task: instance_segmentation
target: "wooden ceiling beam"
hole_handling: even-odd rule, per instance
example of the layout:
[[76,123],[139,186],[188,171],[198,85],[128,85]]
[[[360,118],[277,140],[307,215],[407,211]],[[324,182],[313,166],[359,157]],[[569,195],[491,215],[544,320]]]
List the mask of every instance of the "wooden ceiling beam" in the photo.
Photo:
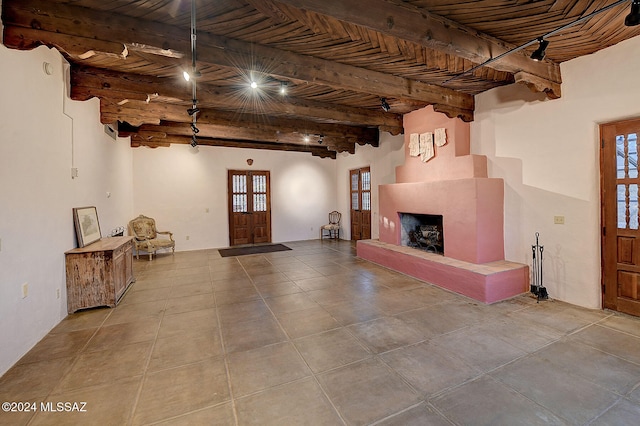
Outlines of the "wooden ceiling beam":
[[[330,134],[338,136],[342,133],[347,133],[367,143],[374,143],[373,138],[378,138],[378,131],[374,129],[365,130],[354,125],[377,127],[396,135],[403,132],[402,116],[398,115],[358,108],[288,98],[262,106],[240,99],[235,106],[232,101],[238,97],[237,92],[228,88],[200,84],[198,92],[199,104],[202,110],[217,109],[210,114],[206,112],[202,118],[206,123],[215,124],[224,121],[240,121],[244,124],[267,122],[294,131],[321,134]],[[152,112],[154,106],[163,107],[153,100],[156,95],[189,105],[191,94],[185,86],[181,86],[171,79],[112,72],[104,70],[73,67],[71,73],[71,98],[75,100],[85,100],[95,97],[108,100],[113,104],[129,101],[120,106],[128,108],[135,104],[142,112],[141,117],[145,115],[144,111]],[[186,112],[187,106],[172,105],[167,114],[171,114],[168,119],[164,114],[160,119],[187,122],[191,120]],[[297,116],[302,120],[278,118],[277,114],[289,114]],[[241,114],[223,110],[235,109],[234,106],[243,108],[248,114]],[[314,123],[312,119],[336,123]],[[132,102],[149,100],[149,103]],[[269,116],[265,115],[265,110],[269,111]]]
[[[182,106],[159,104],[152,105],[150,109],[138,109],[144,105],[114,104],[102,99],[101,104],[101,119],[102,123],[127,122],[130,126],[120,135],[124,137],[129,136],[139,138],[143,134],[146,139],[156,142],[160,140],[164,141],[171,136],[191,136],[192,132],[189,121],[171,120],[175,117],[182,118],[187,115]],[[355,142],[362,144],[366,142],[352,135],[340,136],[317,134],[311,134],[310,141],[305,141],[305,133],[286,132],[271,126],[261,126],[254,128],[240,126],[236,123],[218,124],[207,124],[207,116],[217,116],[216,111],[202,110],[197,116],[198,138],[210,138],[224,140],[261,141],[267,143],[278,143],[284,146],[295,144],[305,146],[319,144],[318,140],[322,138],[324,147],[340,152],[346,152],[355,153]],[[377,147],[377,141],[371,144]],[[162,117],[163,122],[157,117]]]
[[[322,143],[326,146],[333,147],[337,152],[349,151],[353,151],[355,145],[354,141],[347,138],[322,135],[312,135],[309,140],[305,140],[306,135],[297,133],[287,133],[275,130],[271,131],[240,127],[232,125],[217,125],[197,123],[198,132],[197,139],[204,138],[252,141],[256,140],[264,142],[268,142],[288,144],[309,145],[320,145],[319,140],[322,139]],[[156,137],[181,136],[186,136],[191,137],[193,133],[190,124],[185,123],[163,122],[158,125],[150,125],[146,124],[139,127],[136,132],[130,132],[131,136],[138,134],[147,136],[154,133]]]
[[[236,148],[271,150],[310,153],[315,157],[336,159],[336,151],[332,151],[323,146],[288,144],[259,141],[254,141],[232,140],[212,138],[203,138],[197,137],[198,146],[214,146]],[[131,147],[138,147],[147,146],[152,148],[168,146],[172,144],[191,144],[191,136],[167,136],[166,138],[154,140],[153,139],[147,140],[143,138],[132,138],[131,143]]]
[[[455,111],[454,115],[468,121],[473,120],[474,98],[470,95],[431,84],[309,56],[205,33],[198,31],[198,66],[214,65],[233,68],[246,67],[246,71],[258,71],[278,78],[308,81],[338,89],[349,90],[383,97],[416,100],[437,106],[446,105],[448,111]],[[25,40],[32,39],[48,44],[49,33],[71,35],[90,40],[107,40],[125,46],[140,46],[155,47],[158,52],[172,52],[172,55],[163,55],[162,59],[171,59],[190,50],[189,32],[182,28],[105,12],[97,12],[90,9],[40,0],[4,1],[4,23],[7,28],[13,26],[46,31],[36,34],[30,31],[16,29],[5,30],[5,45],[18,48],[25,48]],[[64,50],[83,51],[76,41],[72,47],[59,46]],[[183,59],[175,59],[177,67],[184,64]],[[64,39],[59,38],[54,41],[59,44],[64,43]],[[91,50],[88,42],[87,51]]]
[[[270,3],[279,3],[313,12],[389,35],[480,64],[515,47],[501,40],[432,13],[425,9],[395,4],[386,0],[354,0],[338,2],[328,2],[324,0],[274,0]],[[557,84],[561,83],[560,69],[558,64],[547,61],[533,62],[525,52],[520,51],[506,56],[500,60],[486,66],[487,67],[512,73],[523,72]]]

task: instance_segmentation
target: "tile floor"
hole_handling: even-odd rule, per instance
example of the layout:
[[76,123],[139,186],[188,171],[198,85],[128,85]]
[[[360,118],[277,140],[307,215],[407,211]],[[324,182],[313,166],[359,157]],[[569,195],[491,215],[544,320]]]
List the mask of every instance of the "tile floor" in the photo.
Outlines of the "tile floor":
[[[527,295],[488,306],[357,259],[351,242],[315,241],[288,243],[292,251],[222,259],[216,250],[163,254],[153,261],[134,261],[136,281],[116,309],[93,309],[67,317],[0,379],[0,401],[36,402],[36,413],[0,413],[0,424],[58,425],[67,424],[125,425],[162,424],[193,425],[432,425],[545,425],[549,424],[636,425],[640,422],[640,320],[606,311],[591,311],[555,301],[537,302]],[[43,412],[40,403],[86,402],[85,412]]]

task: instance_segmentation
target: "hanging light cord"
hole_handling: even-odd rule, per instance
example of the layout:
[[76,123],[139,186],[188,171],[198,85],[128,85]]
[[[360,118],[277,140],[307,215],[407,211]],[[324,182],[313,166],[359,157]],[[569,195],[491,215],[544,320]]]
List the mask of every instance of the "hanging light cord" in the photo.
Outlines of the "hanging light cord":
[[480,64],[475,66],[472,68],[446,80],[442,84],[446,84],[474,71],[489,64],[497,61],[506,56],[524,49],[546,38],[554,35],[562,31],[586,20],[601,13],[611,9],[623,3],[631,1],[629,0],[619,0],[610,5],[582,17],[576,20],[564,25],[530,41],[505,52]]
[[[190,35],[191,39],[192,72],[191,74],[192,86],[192,106],[193,110],[197,110],[197,101],[196,76],[197,72],[196,65],[196,7],[195,0],[191,0],[191,31]],[[196,131],[197,118],[197,114],[195,111],[192,115],[192,121],[193,137],[192,142],[195,143]]]

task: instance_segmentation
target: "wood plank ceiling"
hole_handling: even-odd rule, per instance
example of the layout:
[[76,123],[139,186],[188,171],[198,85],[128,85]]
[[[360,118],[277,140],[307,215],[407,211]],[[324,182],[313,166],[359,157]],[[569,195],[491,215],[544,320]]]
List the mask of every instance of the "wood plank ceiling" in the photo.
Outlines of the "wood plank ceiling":
[[[473,120],[474,95],[495,87],[521,82],[553,99],[561,96],[560,63],[599,50],[640,34],[640,26],[626,28],[623,23],[631,2],[625,2],[549,38],[546,60],[538,62],[529,59],[537,44],[469,72],[473,67],[616,1],[608,0],[284,0],[196,0],[196,8],[197,94],[197,143],[204,145],[302,151],[334,159],[337,152],[354,152],[356,144],[378,145],[379,132],[402,133],[402,114],[430,105],[451,117]],[[131,145],[155,147],[191,143],[193,134],[188,108],[192,107],[192,83],[184,81],[181,72],[191,70],[191,0],[2,0],[3,43],[6,47],[27,50],[42,45],[58,48],[71,65],[71,98],[78,100],[99,97],[102,122],[117,125],[120,136],[131,136]],[[389,111],[381,109],[381,97],[389,103]],[[258,89],[248,87],[252,80],[258,83]]]

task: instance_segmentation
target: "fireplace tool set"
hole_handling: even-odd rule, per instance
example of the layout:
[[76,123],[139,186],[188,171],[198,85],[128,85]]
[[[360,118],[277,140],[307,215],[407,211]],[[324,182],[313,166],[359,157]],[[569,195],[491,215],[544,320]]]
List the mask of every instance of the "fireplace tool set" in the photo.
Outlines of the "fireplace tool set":
[[543,271],[542,267],[543,263],[543,256],[544,246],[539,246],[539,233],[535,232],[536,244],[532,246],[532,282],[530,286],[530,290],[537,298],[538,304],[540,300],[548,299],[548,294],[546,289],[543,285]]

